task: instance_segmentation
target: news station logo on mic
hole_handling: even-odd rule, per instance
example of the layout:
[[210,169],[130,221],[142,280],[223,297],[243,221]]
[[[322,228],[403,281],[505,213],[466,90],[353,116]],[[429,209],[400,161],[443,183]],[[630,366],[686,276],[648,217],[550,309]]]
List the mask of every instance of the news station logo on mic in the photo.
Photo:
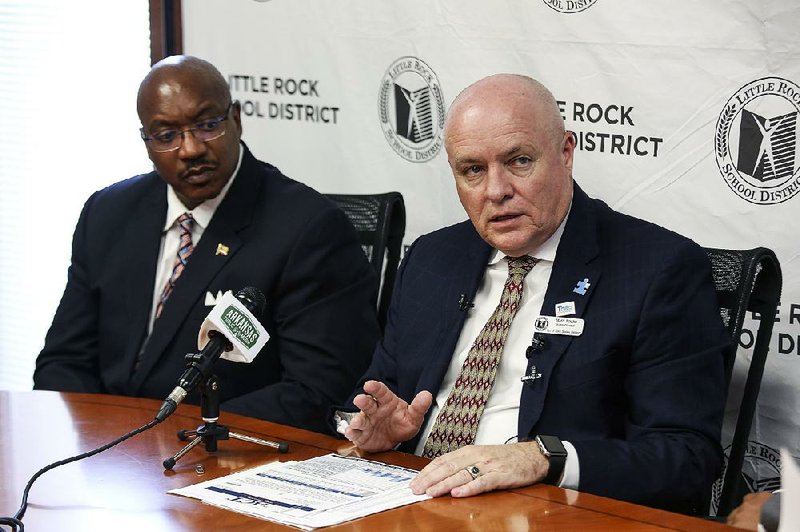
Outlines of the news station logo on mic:
[[221,319],[233,337],[247,347],[248,349],[253,347],[259,339],[260,335],[254,322],[238,308],[234,305],[230,305],[222,312]]
[[252,362],[269,339],[269,335],[259,321],[233,293],[228,291],[222,297],[215,307],[210,312],[203,324],[198,335],[198,348],[202,350],[209,341],[211,334],[215,331],[225,336],[233,345],[232,349],[222,354],[221,358],[236,362]]
[[734,193],[750,203],[763,205],[781,203],[795,196],[800,190],[800,166],[798,162],[798,114],[800,110],[800,87],[791,81],[777,77],[766,77],[749,82],[736,91],[726,103],[717,121],[715,140],[716,160],[724,181]]
[[417,57],[406,56],[398,59],[391,64],[384,75],[380,88],[378,105],[381,124],[386,140],[398,155],[411,162],[424,163],[434,158],[441,150],[443,143],[442,139],[445,115],[444,101],[438,78],[432,69],[423,61]]

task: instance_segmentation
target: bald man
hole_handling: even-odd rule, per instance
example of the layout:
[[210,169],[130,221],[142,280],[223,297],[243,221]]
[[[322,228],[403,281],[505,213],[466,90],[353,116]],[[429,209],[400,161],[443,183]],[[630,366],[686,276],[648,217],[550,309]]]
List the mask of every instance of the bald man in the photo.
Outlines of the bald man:
[[220,381],[221,409],[312,430],[324,430],[327,405],[344,400],[367,365],[378,335],[374,306],[377,279],[363,254],[355,231],[342,211],[310,188],[284,176],[274,166],[257,160],[241,140],[240,104],[233,102],[225,79],[213,65],[196,57],[174,56],[156,63],[140,85],[137,106],[142,126],[141,135],[155,171],[120,182],[92,195],[85,205],[76,228],[67,285],[36,366],[34,388],[164,398],[174,388],[184,368],[186,353],[196,352],[199,327],[221,294],[253,285],[264,293],[267,305],[260,319],[271,338],[252,364],[219,360],[213,368]]
[[687,512],[702,511],[721,466],[720,431],[724,401],[723,357],[731,346],[719,315],[708,258],[700,247],[688,239],[650,223],[615,212],[599,200],[589,198],[571,178],[576,139],[566,130],[552,94],[530,77],[503,74],[485,78],[465,89],[453,102],[445,124],[445,145],[457,193],[469,220],[421,237],[408,251],[399,272],[385,334],[357,391],[336,418],[339,430],[363,450],[380,451],[396,447],[433,459],[412,483],[413,492],[460,497],[543,482],[643,504]]

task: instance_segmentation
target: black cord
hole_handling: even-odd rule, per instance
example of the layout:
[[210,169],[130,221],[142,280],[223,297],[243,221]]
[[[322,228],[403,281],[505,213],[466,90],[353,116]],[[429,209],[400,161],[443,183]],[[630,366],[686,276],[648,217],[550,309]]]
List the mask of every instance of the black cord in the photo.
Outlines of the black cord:
[[29,492],[33,483],[44,473],[59,466],[90,457],[106,450],[134,436],[151,428],[160,423],[164,419],[156,419],[143,426],[130,432],[111,442],[103,446],[87,452],[62,460],[53,463],[44,467],[35,473],[28,482],[23,492],[22,501],[19,509],[13,517],[0,517],[0,525],[7,525],[11,527],[11,532],[24,532],[24,527],[22,520],[28,505],[27,501]]
[[24,527],[23,523],[19,520],[15,518],[11,517],[0,517],[0,525],[6,526],[10,526],[10,532],[20,532],[24,531]]

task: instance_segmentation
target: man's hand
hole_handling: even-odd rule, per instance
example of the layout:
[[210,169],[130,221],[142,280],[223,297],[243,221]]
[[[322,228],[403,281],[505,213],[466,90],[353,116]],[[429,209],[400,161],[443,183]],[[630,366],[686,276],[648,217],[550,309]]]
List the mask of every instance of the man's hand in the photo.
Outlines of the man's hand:
[[760,517],[761,510],[763,506],[773,493],[769,492],[756,492],[746,494],[741,505],[734,509],[727,518],[726,524],[730,526],[751,530],[757,530]]
[[401,399],[384,384],[377,381],[367,381],[364,385],[364,394],[358,394],[352,402],[361,410],[350,422],[344,436],[365,451],[376,452],[388,450],[413,437],[419,430],[433,399],[430,392],[422,391],[414,398],[410,405]]
[[[549,467],[549,461],[542,454],[536,441],[504,445],[466,446],[452,452],[439,456],[424,468],[420,472],[410,485],[415,494],[425,493],[434,497],[449,494],[454,497],[466,497],[493,490],[520,487],[537,483],[544,479]],[[475,480],[467,469],[476,465],[480,472]]]

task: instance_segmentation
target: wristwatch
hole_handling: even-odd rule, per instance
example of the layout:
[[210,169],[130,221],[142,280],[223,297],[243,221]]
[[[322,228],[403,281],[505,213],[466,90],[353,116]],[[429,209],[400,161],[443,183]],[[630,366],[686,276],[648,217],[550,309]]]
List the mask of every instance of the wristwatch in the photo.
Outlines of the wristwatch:
[[559,482],[565,467],[567,452],[563,444],[557,436],[537,435],[535,439],[543,455],[549,459],[549,467],[547,475],[542,482],[546,484],[555,485]]

